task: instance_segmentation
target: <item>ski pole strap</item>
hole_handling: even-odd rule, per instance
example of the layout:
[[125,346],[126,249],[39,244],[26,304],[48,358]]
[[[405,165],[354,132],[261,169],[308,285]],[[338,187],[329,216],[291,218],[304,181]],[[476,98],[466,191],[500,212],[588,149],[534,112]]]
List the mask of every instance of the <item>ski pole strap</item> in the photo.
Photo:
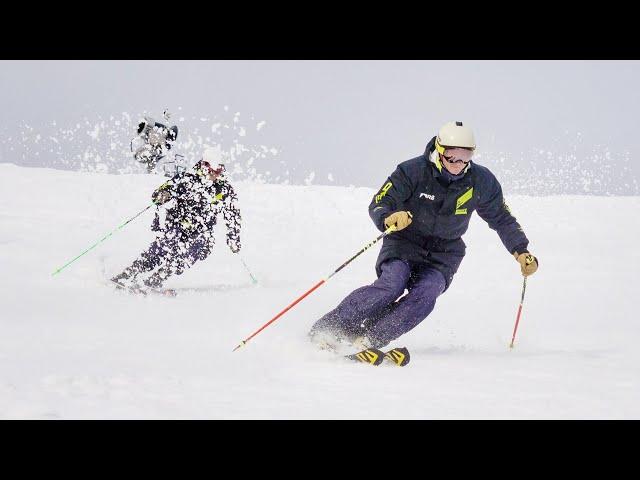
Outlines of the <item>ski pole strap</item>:
[[57,274],[69,265],[87,253],[108,238],[114,233],[125,226],[143,213],[150,208],[156,204],[152,203],[133,217],[129,219],[120,225],[115,229],[107,234],[80,254],[68,262],[64,265],[53,272],[52,275],[53,276]]

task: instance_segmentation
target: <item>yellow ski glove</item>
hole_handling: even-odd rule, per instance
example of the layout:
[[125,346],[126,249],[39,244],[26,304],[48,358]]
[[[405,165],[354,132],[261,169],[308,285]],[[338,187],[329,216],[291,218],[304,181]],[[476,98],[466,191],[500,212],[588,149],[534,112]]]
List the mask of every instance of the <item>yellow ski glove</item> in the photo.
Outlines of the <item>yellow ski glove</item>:
[[526,252],[519,254],[516,251],[513,255],[520,265],[521,269],[522,275],[526,277],[536,272],[538,268],[538,261],[536,257],[531,254]]
[[412,221],[412,214],[407,211],[399,211],[392,214],[385,218],[384,222],[386,229],[393,225],[396,225],[398,231],[402,230],[410,225]]

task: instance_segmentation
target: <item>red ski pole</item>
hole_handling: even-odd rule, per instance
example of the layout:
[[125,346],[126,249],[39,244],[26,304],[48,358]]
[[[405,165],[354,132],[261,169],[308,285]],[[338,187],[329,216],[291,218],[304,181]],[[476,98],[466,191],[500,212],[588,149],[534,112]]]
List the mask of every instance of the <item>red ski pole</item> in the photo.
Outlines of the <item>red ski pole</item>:
[[326,278],[321,280],[317,283],[314,286],[299,297],[273,318],[244,340],[239,345],[235,347],[233,351],[235,351],[246,344],[250,340],[268,326],[274,322],[310,294],[319,287],[328,281],[333,276],[348,265],[350,263],[357,257],[376,243],[388,234],[396,230],[398,228],[393,224],[375,239],[364,247],[339,267]]
[[523,281],[523,285],[521,297],[521,301],[518,310],[517,317],[515,325],[511,342],[510,347],[511,348],[513,348],[516,334],[523,305],[526,287],[526,283],[527,277],[525,276]]

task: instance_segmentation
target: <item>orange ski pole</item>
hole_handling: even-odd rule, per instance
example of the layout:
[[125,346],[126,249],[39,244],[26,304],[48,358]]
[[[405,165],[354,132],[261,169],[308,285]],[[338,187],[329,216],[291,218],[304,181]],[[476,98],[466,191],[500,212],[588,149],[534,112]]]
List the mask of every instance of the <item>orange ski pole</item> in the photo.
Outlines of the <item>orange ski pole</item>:
[[317,283],[269,321],[261,327],[235,347],[233,351],[235,351],[246,344],[250,340],[267,327],[274,322],[310,294],[326,282],[333,276],[345,267],[361,254],[372,246],[388,234],[396,230],[398,228],[393,224],[375,239],[364,247],[339,267],[326,278],[321,280]]
[[517,317],[515,325],[511,342],[510,347],[511,348],[513,348],[516,334],[519,322],[525,295],[526,287],[526,283],[527,277],[525,276],[523,281],[523,285],[521,297],[521,301],[518,310]]

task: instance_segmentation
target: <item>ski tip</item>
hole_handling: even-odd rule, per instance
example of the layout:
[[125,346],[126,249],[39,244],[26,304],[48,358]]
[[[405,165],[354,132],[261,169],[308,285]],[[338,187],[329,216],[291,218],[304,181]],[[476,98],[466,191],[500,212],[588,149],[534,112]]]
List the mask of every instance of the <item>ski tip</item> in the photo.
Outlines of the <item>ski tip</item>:
[[345,356],[347,359],[358,362],[372,365],[377,366],[381,364],[385,357],[385,353],[378,349],[374,348],[370,348],[361,351],[354,354]]
[[363,350],[354,354],[345,356],[347,359],[358,362],[377,366],[383,363],[384,360],[392,363],[397,366],[404,367],[410,362],[410,355],[409,350],[405,347],[397,347],[385,352],[376,348],[371,348]]
[[410,361],[410,355],[409,350],[405,347],[398,347],[390,350],[384,353],[384,357],[398,366],[402,367],[407,365]]

